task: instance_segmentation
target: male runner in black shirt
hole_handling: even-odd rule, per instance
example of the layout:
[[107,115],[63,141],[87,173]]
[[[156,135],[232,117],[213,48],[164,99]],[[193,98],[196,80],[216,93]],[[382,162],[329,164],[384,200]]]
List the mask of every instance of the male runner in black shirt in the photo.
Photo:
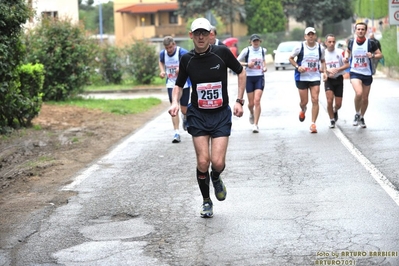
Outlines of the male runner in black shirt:
[[[206,218],[213,216],[213,205],[210,198],[209,185],[211,178],[214,188],[216,198],[221,201],[225,200],[227,192],[220,176],[225,167],[225,159],[232,123],[232,112],[229,105],[228,88],[228,67],[238,75],[238,88],[237,99],[234,105],[234,115],[240,118],[243,114],[243,95],[245,90],[246,76],[245,70],[227,47],[223,46],[211,45],[209,40],[211,25],[206,18],[197,18],[191,25],[190,37],[194,44],[194,49],[180,58],[179,72],[172,95],[172,104],[168,112],[173,116],[178,115],[180,99],[185,81],[189,77],[192,83],[191,102],[188,107],[187,114],[187,130],[192,136],[197,158],[197,179],[203,199],[203,204],[200,213],[201,217]],[[211,173],[208,172],[211,165]]]

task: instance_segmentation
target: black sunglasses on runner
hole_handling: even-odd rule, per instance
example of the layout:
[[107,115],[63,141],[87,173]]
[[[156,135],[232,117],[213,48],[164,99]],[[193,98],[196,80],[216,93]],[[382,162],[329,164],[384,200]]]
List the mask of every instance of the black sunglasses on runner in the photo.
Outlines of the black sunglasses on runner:
[[200,36],[202,34],[204,36],[208,36],[210,33],[211,32],[204,29],[199,29],[197,30],[196,30],[192,33],[196,36]]

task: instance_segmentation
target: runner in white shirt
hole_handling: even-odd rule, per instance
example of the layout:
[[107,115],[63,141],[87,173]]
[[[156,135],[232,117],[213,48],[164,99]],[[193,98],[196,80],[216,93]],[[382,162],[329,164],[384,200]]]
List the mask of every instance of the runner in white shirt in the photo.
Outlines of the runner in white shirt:
[[[324,56],[324,48],[317,41],[316,31],[312,26],[305,29],[304,35],[305,41],[295,48],[294,49],[289,59],[291,64],[295,67],[295,77],[296,87],[298,88],[300,99],[300,109],[299,119],[302,123],[305,119],[305,113],[307,108],[308,98],[308,91],[310,91],[312,106],[312,119],[310,129],[310,133],[317,133],[316,122],[319,111],[319,99],[321,70],[323,70],[323,80],[326,79],[326,71]],[[295,61],[296,56],[297,60]]]
[[261,113],[261,100],[265,84],[265,79],[264,74],[267,70],[266,61],[266,55],[267,49],[260,46],[262,41],[259,35],[253,33],[250,38],[250,42],[251,46],[243,49],[237,58],[246,69],[247,78],[246,81],[246,89],[248,100],[248,108],[250,112],[250,122],[253,126],[252,130],[254,134],[255,133],[259,133],[259,128],[258,124]]
[[327,78],[324,82],[325,91],[327,100],[327,109],[330,119],[330,128],[334,128],[335,124],[338,119],[338,110],[342,107],[343,87],[344,89],[343,74],[345,73],[345,69],[349,68],[349,63],[344,63],[343,60],[344,50],[337,48],[335,48],[336,40],[335,36],[332,34],[328,34],[325,39],[325,44],[327,48],[325,51],[325,58],[327,73]]
[[[172,36],[166,36],[163,41],[164,48],[160,53],[159,66],[160,72],[159,76],[162,78],[166,78],[166,86],[168,93],[170,103],[172,103],[172,93],[179,71],[179,62],[182,55],[188,52],[187,50],[176,45],[176,44]],[[189,101],[191,82],[189,79],[185,82],[184,88],[180,102],[180,106],[182,114],[182,119],[183,129],[187,131],[187,125],[186,116],[187,108]],[[180,117],[176,116],[172,118],[173,127],[175,132],[173,138],[172,143],[180,143],[181,139],[179,129],[179,118]]]

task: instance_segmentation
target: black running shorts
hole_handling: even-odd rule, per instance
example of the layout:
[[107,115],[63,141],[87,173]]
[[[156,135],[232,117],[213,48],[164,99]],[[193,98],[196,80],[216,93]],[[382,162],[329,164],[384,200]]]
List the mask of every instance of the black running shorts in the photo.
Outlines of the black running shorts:
[[358,73],[350,72],[350,79],[360,79],[362,81],[363,85],[369,86],[371,85],[373,81],[373,77],[370,75],[371,76],[359,74]]
[[301,90],[308,89],[309,89],[314,86],[318,86],[320,85],[320,81],[296,81],[296,87]]
[[337,79],[329,78],[327,79],[324,84],[325,88],[325,91],[330,90],[333,92],[335,97],[343,97],[343,87],[344,85],[343,80],[343,76],[341,75],[336,78]]
[[227,106],[218,111],[214,112],[210,112],[202,111],[196,108],[189,104],[187,112],[187,122],[188,126],[187,130],[193,137],[198,136],[210,136],[214,138],[226,136],[230,136],[231,132],[232,122],[232,114],[230,106]]

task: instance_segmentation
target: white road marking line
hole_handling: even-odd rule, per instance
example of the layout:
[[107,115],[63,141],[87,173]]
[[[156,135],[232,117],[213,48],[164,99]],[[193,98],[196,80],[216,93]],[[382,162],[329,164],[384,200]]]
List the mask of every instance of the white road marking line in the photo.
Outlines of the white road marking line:
[[341,142],[348,150],[363,166],[380,185],[399,207],[399,192],[391,182],[364,156],[346,137],[339,128],[335,127],[333,131],[337,137]]

